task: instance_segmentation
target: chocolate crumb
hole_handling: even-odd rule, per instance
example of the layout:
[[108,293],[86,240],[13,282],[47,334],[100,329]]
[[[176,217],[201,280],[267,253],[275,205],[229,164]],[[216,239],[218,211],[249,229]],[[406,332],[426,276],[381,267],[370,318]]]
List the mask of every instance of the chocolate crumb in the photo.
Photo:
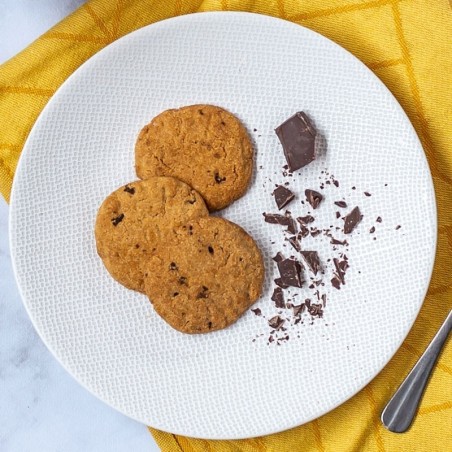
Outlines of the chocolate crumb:
[[378,218],[377,216],[376,222],[381,223],[382,222],[382,218],[379,216]]
[[339,187],[339,182],[337,180],[333,180],[333,184],[337,187]]
[[275,307],[278,308],[285,308],[284,295],[282,290],[280,287],[276,287],[271,298],[271,300],[275,302]]
[[372,226],[369,231],[370,235],[371,234],[375,232],[375,228],[376,227]]
[[344,201],[338,201],[334,202],[335,205],[341,208],[346,208],[347,206],[346,202]]
[[364,192],[364,195],[368,197],[369,197],[372,195],[368,192]]
[[309,234],[309,229],[305,226],[302,223],[300,226],[300,233],[298,235],[298,239],[307,237]]
[[116,227],[124,218],[124,214],[121,213],[121,214],[111,220],[113,225],[114,226]]
[[353,185],[352,190],[356,190],[356,187],[354,186]]
[[336,219],[338,219],[342,216],[341,215],[339,211],[336,211],[335,216],[336,214]]
[[398,230],[401,228],[401,225],[397,225],[395,229]]

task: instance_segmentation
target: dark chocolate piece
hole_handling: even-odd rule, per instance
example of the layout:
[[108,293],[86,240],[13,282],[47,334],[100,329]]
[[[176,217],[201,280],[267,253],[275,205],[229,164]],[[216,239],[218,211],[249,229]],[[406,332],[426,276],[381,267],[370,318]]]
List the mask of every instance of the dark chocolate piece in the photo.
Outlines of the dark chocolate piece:
[[319,317],[319,318],[323,317],[323,311],[322,304],[310,304],[308,307],[308,311],[311,316],[314,317]]
[[303,238],[308,236],[309,234],[309,229],[305,226],[302,224],[300,224],[300,231],[299,236],[298,238],[302,237]]
[[306,263],[311,271],[316,275],[320,269],[320,260],[317,252],[315,251],[301,251],[301,253],[304,258]]
[[275,190],[274,190],[273,194],[275,198],[275,200],[279,210],[283,208],[293,200],[295,196],[294,193],[285,187],[280,185],[279,184]]
[[376,221],[379,223],[383,222],[382,221],[382,219],[379,215],[379,217],[377,217]]
[[315,237],[319,235],[322,231],[316,228],[311,228],[311,232],[310,233],[312,237]]
[[337,276],[335,274],[331,280],[331,282],[332,286],[339,290],[340,290],[340,287],[341,283]]
[[257,308],[253,309],[250,310],[257,316],[261,316],[261,309]]
[[294,236],[291,237],[290,236],[288,240],[291,245],[292,245],[295,250],[299,252],[301,251],[301,247],[300,243],[296,237]]
[[338,240],[333,237],[334,238],[332,238],[330,243],[334,245],[348,245],[348,242],[346,240],[342,241]]
[[276,330],[279,330],[282,326],[284,323],[286,321],[279,316],[275,316],[268,321],[268,323],[270,327]]
[[280,287],[276,287],[271,298],[271,300],[275,302],[276,309],[277,308],[285,308],[284,296],[283,291]]
[[339,259],[335,258],[334,257],[333,261],[336,270],[335,275],[339,280],[341,284],[345,284],[345,275],[346,271],[349,266],[346,260],[339,261]]
[[301,264],[297,261],[292,259],[285,259],[277,263],[282,283],[289,286],[298,287],[302,287],[304,281],[301,276],[302,268]]
[[323,199],[323,195],[316,191],[314,190],[309,189],[305,190],[305,195],[307,200],[314,210],[315,209],[320,205],[320,204]]
[[359,207],[355,207],[344,219],[344,233],[346,234],[350,234],[355,228],[362,219],[364,217],[361,214]]
[[294,306],[292,306],[293,312],[293,316],[297,317],[297,316],[301,315],[304,311],[306,307],[304,303],[302,303],[302,304]]
[[341,208],[346,208],[347,206],[346,202],[344,201],[338,201],[334,202],[335,205]]
[[281,252],[278,252],[272,259],[276,262],[278,263],[282,261],[283,259],[284,261],[284,257]]
[[131,187],[130,188],[127,184],[124,189],[124,192],[126,192],[132,195],[135,193],[135,188]]
[[305,225],[311,223],[315,221],[315,218],[310,215],[307,215],[303,217],[297,217],[297,221],[302,225]]
[[283,226],[287,226],[289,232],[293,234],[296,234],[297,230],[296,228],[296,224],[293,218],[290,216],[278,214],[273,214],[263,213],[264,217],[264,221],[271,224],[278,224]]
[[280,278],[276,278],[274,281],[275,284],[283,289],[287,289],[289,286],[283,282],[284,281]]
[[124,214],[121,213],[121,214],[116,217],[112,219],[111,219],[113,226],[117,227],[116,226],[124,219]]
[[291,172],[295,171],[311,163],[315,158],[315,140],[317,133],[310,120],[304,112],[298,112],[274,129],[282,145],[288,166]]

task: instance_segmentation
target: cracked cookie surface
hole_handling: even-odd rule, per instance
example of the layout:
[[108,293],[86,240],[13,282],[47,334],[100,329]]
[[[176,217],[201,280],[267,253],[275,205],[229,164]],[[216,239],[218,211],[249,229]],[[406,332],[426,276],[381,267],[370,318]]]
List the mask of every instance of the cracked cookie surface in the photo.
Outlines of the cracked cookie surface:
[[251,180],[253,164],[253,148],[246,129],[236,117],[222,108],[210,105],[193,105],[162,112],[140,131],[135,147],[135,164],[138,177],[144,179],[154,176],[173,176],[185,182],[197,190],[203,197],[210,211],[222,209],[244,194]]
[[143,292],[144,288],[142,265],[166,243],[166,239],[173,229],[195,218],[208,215],[208,210],[202,198],[196,191],[186,184],[176,179],[169,177],[154,177],[147,180],[130,183],[119,188],[110,194],[103,202],[98,211],[95,227],[95,238],[98,253],[111,276],[127,288]]
[[264,276],[264,266],[260,251],[253,239],[241,227],[224,219],[213,217],[207,217],[194,220],[174,230],[164,249],[149,258],[145,270],[145,290],[158,314],[175,329],[187,333],[204,333],[224,328],[236,321],[261,295]]

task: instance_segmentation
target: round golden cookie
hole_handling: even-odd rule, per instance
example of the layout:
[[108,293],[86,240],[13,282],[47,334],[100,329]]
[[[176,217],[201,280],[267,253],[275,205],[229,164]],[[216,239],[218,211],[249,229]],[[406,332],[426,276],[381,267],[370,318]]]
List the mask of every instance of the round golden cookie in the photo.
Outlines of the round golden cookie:
[[222,209],[244,194],[250,182],[253,165],[253,148],[246,129],[236,117],[222,108],[210,105],[195,105],[163,111],[141,130],[135,146],[135,161],[137,176],[142,179],[162,175],[175,177],[185,182],[197,190],[203,197],[210,211]]
[[165,245],[166,239],[172,229],[195,218],[208,215],[208,210],[201,196],[188,185],[176,179],[168,177],[154,177],[147,180],[130,183],[117,189],[105,199],[98,211],[95,228],[95,236],[98,253],[111,276],[127,288],[144,292],[142,264],[148,260],[151,255]]
[[175,230],[166,247],[149,259],[145,271],[145,290],[158,314],[175,329],[187,333],[204,333],[224,328],[236,321],[261,295],[264,276],[264,266],[260,251],[253,239],[239,226],[224,219],[213,217],[207,217],[194,220]]

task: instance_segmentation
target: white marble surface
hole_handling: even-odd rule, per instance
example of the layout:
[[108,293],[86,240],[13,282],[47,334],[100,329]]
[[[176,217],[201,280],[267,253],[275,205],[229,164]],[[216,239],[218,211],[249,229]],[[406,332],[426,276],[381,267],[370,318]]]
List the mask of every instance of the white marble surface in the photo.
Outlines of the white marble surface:
[[[8,245],[8,206],[0,195],[0,452],[92,452],[159,451],[158,447],[145,426],[120,414],[97,399],[83,388],[63,369],[46,348],[36,333],[24,309],[13,275]],[[11,57],[83,2],[82,0],[0,0],[0,63]]]

